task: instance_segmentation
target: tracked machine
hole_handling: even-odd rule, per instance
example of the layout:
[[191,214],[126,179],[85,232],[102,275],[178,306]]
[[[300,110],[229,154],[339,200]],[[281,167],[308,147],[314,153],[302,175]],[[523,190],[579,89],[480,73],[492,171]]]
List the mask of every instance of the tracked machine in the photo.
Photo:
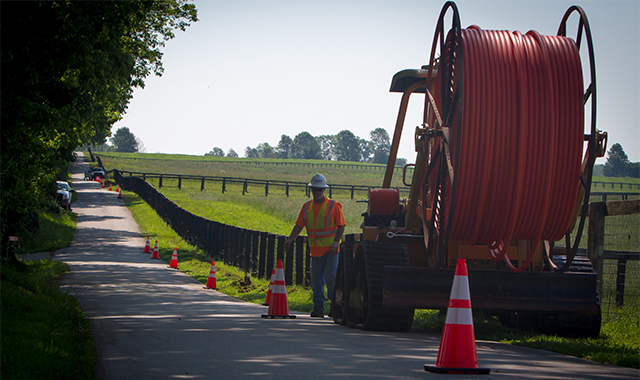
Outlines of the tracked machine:
[[[583,9],[575,5],[567,10],[554,37],[531,31],[527,33],[482,30],[478,25],[462,29],[456,4],[447,1],[439,16],[428,66],[400,71],[392,79],[391,92],[403,93],[382,188],[370,189],[361,241],[343,242],[335,288],[334,322],[357,328],[388,331],[405,331],[411,328],[415,309],[446,309],[457,259],[467,259],[473,310],[498,316],[503,324],[561,335],[598,336],[601,322],[596,276],[588,258],[576,254],[585,223],[594,161],[606,151],[606,134],[596,130],[596,86],[594,53],[589,24]],[[399,189],[390,187],[409,99],[412,94],[425,94],[423,123],[415,128],[416,163],[404,167],[403,183],[411,188],[408,197],[401,199]],[[578,18],[576,36],[567,36],[567,22],[572,15]],[[584,76],[581,55],[589,57]]]

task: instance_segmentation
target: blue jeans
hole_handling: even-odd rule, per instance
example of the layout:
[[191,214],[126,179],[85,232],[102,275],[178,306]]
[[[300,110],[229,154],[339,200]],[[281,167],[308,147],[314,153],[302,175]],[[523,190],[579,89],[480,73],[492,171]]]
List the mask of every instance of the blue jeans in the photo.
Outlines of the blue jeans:
[[313,295],[314,310],[317,309],[324,310],[325,297],[324,290],[325,281],[327,286],[328,297],[333,305],[334,288],[339,256],[338,254],[332,256],[329,252],[320,257],[311,257],[311,279]]

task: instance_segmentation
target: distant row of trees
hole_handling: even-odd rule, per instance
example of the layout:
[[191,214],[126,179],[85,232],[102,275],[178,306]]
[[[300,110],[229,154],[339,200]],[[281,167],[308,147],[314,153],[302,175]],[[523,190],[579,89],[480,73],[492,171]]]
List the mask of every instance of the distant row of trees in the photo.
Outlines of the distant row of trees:
[[630,162],[621,144],[617,143],[610,148],[607,154],[607,160],[602,170],[602,174],[607,177],[625,177],[640,178],[640,162]]
[[[287,135],[281,135],[280,141],[275,147],[266,142],[261,143],[255,148],[247,146],[244,153],[244,158],[315,159],[360,162],[386,164],[388,160],[390,151],[390,140],[387,131],[382,128],[376,128],[370,132],[369,140],[358,137],[348,130],[344,130],[335,135],[326,135],[314,136],[305,131],[298,134],[292,139]],[[225,153],[221,148],[215,147],[204,156],[213,156],[224,157]],[[230,157],[238,157],[237,153],[231,148],[225,156]],[[395,164],[402,165],[406,164],[405,158],[398,158]]]
[[141,139],[131,132],[127,126],[118,129],[109,140],[110,140],[111,144],[106,143],[89,145],[94,152],[116,152],[139,153],[145,153],[146,149]]

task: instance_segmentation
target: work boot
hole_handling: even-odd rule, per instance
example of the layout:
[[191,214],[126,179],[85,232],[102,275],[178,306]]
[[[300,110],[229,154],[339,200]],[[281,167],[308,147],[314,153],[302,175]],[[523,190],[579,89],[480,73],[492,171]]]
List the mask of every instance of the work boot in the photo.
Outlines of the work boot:
[[324,314],[323,310],[319,309],[314,309],[310,316],[312,317],[319,318],[324,318]]

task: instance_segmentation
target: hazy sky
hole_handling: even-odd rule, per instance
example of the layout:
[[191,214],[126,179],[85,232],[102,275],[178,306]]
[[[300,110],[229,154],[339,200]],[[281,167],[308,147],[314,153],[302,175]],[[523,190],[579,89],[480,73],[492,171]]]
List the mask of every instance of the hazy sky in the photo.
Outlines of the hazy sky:
[[[227,152],[231,147],[242,157],[247,146],[255,147],[264,141],[275,147],[283,133],[293,138],[303,130],[315,135],[334,134],[346,129],[368,140],[370,131],[378,127],[384,127],[392,138],[401,94],[388,92],[392,76],[401,69],[416,68],[428,63],[435,26],[444,1],[369,0],[316,1],[234,0],[222,1],[202,0],[195,2],[200,20],[168,42],[164,51],[164,76],[147,78],[145,90],[137,89],[123,119],[114,125],[112,132],[125,125],[143,141],[147,152],[179,153],[201,155],[217,146]],[[475,24],[484,29],[518,30],[524,33],[533,29],[545,35],[555,35],[564,12],[573,4],[582,5],[588,17],[594,39],[598,94],[598,128],[609,133],[608,149],[616,142],[620,142],[632,162],[640,161],[640,4],[639,0],[619,1],[518,1],[492,1],[456,0],[463,28]],[[420,124],[424,96],[414,96],[406,122],[399,155],[413,162],[415,158],[413,139],[415,126]],[[574,13],[570,25],[577,25],[577,18]],[[571,36],[578,27],[569,27]]]

